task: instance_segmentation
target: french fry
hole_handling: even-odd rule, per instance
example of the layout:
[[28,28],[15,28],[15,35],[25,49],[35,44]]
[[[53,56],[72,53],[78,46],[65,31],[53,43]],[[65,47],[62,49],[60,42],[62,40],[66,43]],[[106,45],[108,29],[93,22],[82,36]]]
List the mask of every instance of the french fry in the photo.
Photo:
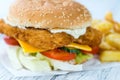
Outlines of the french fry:
[[111,12],[108,12],[105,17],[105,20],[110,22],[110,23],[114,24],[114,28],[113,26],[114,31],[120,33],[120,24],[113,19],[113,16]]
[[102,52],[101,52],[100,56],[100,60],[103,62],[111,62],[120,61],[120,51],[107,50]]
[[103,40],[99,46],[101,50],[115,50],[116,48],[112,46],[105,41]]
[[105,34],[109,33],[112,28],[113,28],[113,24],[107,21],[104,21],[100,22],[92,27],[96,28],[95,29],[99,30]]
[[96,25],[97,25],[103,21],[100,20],[93,20],[92,23],[92,27],[95,27],[96,29]]
[[110,22],[113,23],[114,23],[112,12],[107,12],[105,16],[105,20]]
[[100,55],[99,57],[102,62],[112,62],[119,61],[120,63],[120,23],[116,22],[113,18],[113,14],[110,12],[108,12],[105,16],[105,21],[99,20],[94,20],[92,23],[92,27],[96,29],[101,31],[104,35],[101,43],[99,46],[101,51],[100,50]]
[[112,46],[120,50],[120,34],[116,33],[113,33],[107,36],[106,37],[105,39],[107,43],[108,43]]
[[113,30],[114,28],[114,31],[120,33],[120,24],[116,22],[114,24]]

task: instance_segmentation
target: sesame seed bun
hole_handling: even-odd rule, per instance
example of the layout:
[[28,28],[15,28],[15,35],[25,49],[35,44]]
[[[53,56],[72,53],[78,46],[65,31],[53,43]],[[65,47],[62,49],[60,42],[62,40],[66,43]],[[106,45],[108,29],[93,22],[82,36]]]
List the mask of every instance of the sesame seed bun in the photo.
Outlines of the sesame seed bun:
[[8,21],[10,25],[15,26],[17,26],[21,28],[30,27],[38,28],[53,29],[78,29],[84,27],[90,26],[91,22],[91,16],[88,10],[82,5],[81,4],[71,0],[39,0],[16,0],[10,7],[10,9],[7,17],[7,21]]

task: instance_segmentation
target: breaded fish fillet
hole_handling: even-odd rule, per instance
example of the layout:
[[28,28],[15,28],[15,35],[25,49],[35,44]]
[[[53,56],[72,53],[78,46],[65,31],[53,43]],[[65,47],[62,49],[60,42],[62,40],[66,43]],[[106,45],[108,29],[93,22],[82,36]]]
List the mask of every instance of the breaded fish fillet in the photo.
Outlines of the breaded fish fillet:
[[65,33],[66,32],[57,33],[53,34],[48,31],[49,30],[37,29],[30,29],[32,28],[26,29],[22,29],[15,27],[11,27],[10,25],[6,24],[5,24],[3,20],[0,20],[0,33],[6,34],[7,35],[21,40],[27,43],[28,43],[33,46],[40,49],[45,50],[55,49],[56,48],[61,47],[70,43],[73,42],[74,38],[70,35]]
[[91,27],[88,27],[85,34],[81,36],[77,39],[77,42],[80,44],[86,44],[92,47],[97,46],[101,43],[102,35],[103,34],[99,31]]
[[74,39],[74,37],[73,36],[68,34],[64,32],[56,33],[52,33],[48,30],[44,29],[38,29],[32,28],[22,29],[17,27],[13,27],[7,24],[4,24],[6,23],[2,20],[0,20],[0,33],[2,33],[12,37],[16,38],[25,42],[37,48],[44,50],[49,50],[54,49],[60,47],[62,47],[71,43],[72,42],[76,42],[82,44],[83,44],[91,46],[98,46],[100,43],[101,42],[102,34],[98,31],[97,30],[90,27],[88,27],[86,33],[78,38],[79,39]]

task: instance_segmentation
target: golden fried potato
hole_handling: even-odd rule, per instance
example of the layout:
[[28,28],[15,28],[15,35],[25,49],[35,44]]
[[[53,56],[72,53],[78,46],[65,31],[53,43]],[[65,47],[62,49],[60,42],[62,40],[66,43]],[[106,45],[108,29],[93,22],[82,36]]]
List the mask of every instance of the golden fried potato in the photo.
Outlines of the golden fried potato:
[[104,21],[100,22],[95,24],[97,25],[93,24],[93,28],[94,28],[101,31],[104,35],[105,34],[109,33],[112,28],[113,28],[113,24],[107,21]]
[[101,43],[99,47],[100,47],[101,51],[100,50],[100,55],[99,57],[102,62],[112,62],[119,61],[120,63],[120,24],[113,19],[113,16],[111,12],[108,12],[105,17],[105,21],[102,21],[98,23],[99,22],[95,22],[92,24],[94,24],[93,26],[97,28],[95,29],[101,30],[99,31],[103,32],[104,35]]
[[96,28],[96,24],[97,25],[103,21],[101,20],[92,20],[92,25],[91,26]]
[[107,51],[108,50],[101,52],[100,56],[100,60],[103,62],[111,62],[120,61],[120,51],[116,51],[110,50]]
[[105,16],[105,20],[110,22],[113,23],[114,23],[112,12],[107,12]]
[[115,50],[116,48],[112,46],[105,41],[103,40],[99,46],[101,50]]
[[115,32],[116,32],[120,33],[120,24],[116,22],[114,24],[114,28],[113,28]]
[[105,20],[111,23],[112,25],[113,23],[113,27],[114,31],[120,33],[120,24],[116,21],[113,19],[113,16],[111,12],[108,12],[105,17]]
[[113,34],[109,34],[108,37],[107,35],[105,39],[107,43],[108,43],[112,46],[120,50],[120,34],[116,33],[111,33]]

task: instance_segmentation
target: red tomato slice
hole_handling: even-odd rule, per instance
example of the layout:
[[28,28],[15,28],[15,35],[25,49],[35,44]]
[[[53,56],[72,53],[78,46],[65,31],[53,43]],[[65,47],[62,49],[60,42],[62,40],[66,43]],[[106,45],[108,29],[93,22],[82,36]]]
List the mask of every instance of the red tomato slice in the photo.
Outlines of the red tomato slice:
[[99,47],[94,47],[93,46],[92,51],[81,51],[86,54],[88,53],[95,54],[97,54],[99,51]]
[[8,45],[11,45],[15,46],[19,45],[18,41],[15,39],[11,37],[6,36],[5,35],[4,40]]
[[76,55],[75,53],[71,53],[58,49],[53,49],[55,50],[45,51],[47,52],[42,52],[42,54],[50,58],[58,60],[67,61],[74,59],[75,59]]

